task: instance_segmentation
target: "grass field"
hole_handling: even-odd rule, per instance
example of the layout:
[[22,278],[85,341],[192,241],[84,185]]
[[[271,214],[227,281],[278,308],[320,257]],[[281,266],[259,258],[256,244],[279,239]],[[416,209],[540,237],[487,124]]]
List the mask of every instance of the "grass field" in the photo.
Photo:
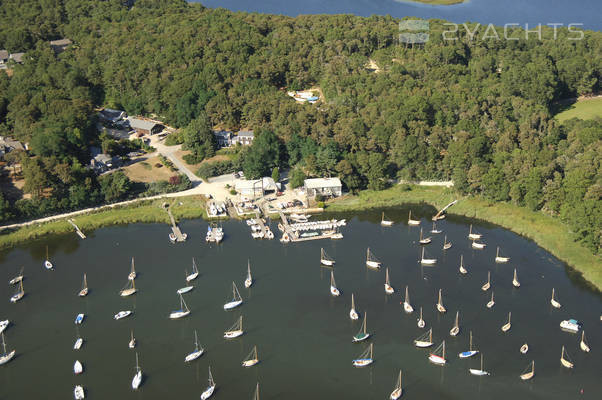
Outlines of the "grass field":
[[556,218],[507,203],[493,203],[477,197],[459,197],[450,189],[435,187],[410,186],[411,190],[407,190],[408,185],[397,185],[387,190],[378,192],[372,191],[363,191],[357,196],[347,196],[328,204],[327,211],[352,211],[396,206],[409,203],[424,203],[429,204],[439,209],[454,200],[459,199],[458,203],[449,209],[449,213],[480,219],[496,224],[535,241],[539,245],[570,266],[581,275],[597,291],[602,291],[602,257],[593,255],[591,251],[574,241],[575,236],[566,225]]
[[577,118],[585,120],[592,119],[597,116],[602,118],[602,97],[595,97],[597,98],[586,99],[580,100],[573,104],[569,106],[569,108],[557,114],[555,117],[558,121],[562,122],[569,119],[573,118]]
[[[172,176],[178,174],[171,171],[160,163],[161,162],[158,157],[153,157],[144,161],[140,161],[123,168],[124,172],[132,181],[148,183],[163,180],[167,180]],[[159,168],[155,167],[156,163],[162,166]]]

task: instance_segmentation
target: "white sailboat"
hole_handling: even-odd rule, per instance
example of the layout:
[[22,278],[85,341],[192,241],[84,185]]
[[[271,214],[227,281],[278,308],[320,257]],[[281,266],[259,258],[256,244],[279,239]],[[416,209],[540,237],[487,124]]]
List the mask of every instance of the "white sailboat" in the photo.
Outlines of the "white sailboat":
[[334,273],[331,269],[330,286],[330,292],[332,296],[336,296],[335,297],[340,295],[340,292],[336,285],[334,277]]
[[510,257],[503,257],[499,255],[499,249],[500,251],[499,245],[496,250],[496,254],[495,261],[497,263],[505,263],[509,261],[510,259]]
[[242,304],[243,302],[242,298],[237,288],[236,284],[232,281],[232,287],[233,299],[229,302],[223,305],[224,310],[230,310],[235,308]]
[[353,336],[352,342],[358,342],[363,341],[369,338],[371,333],[367,333],[366,326],[367,328],[367,312],[365,312],[364,315],[364,319],[362,325],[362,326],[357,334]]
[[74,374],[76,374],[77,375],[82,373],[83,371],[83,367],[80,361],[78,360],[76,360],[73,367]]
[[210,366],[209,365],[209,370],[208,387],[202,392],[201,396],[201,400],[205,400],[211,397],[214,392],[216,385],[211,372]]
[[423,231],[421,227],[419,239],[419,244],[424,245],[431,243],[432,239],[431,237],[423,237]]
[[370,248],[368,248],[367,251],[366,262],[366,266],[371,268],[378,269],[381,267],[381,262],[378,261],[375,256],[371,253]]
[[452,247],[452,243],[451,242],[447,242],[447,236],[445,235],[444,239],[443,250],[447,250]]
[[436,258],[426,258],[424,257],[425,253],[425,248],[423,247],[420,261],[421,265],[432,265],[436,264],[437,260]]
[[133,378],[131,383],[132,389],[137,390],[139,387],[142,381],[142,371],[139,365],[138,357],[138,353],[136,351],[136,366],[135,368],[136,372]]
[[436,222],[433,222],[433,227],[431,231],[431,233],[436,234],[438,234],[442,232],[442,231],[436,228]]
[[244,317],[240,316],[236,323],[230,327],[227,331],[224,332],[224,338],[229,339],[235,338],[240,336],[244,333],[243,328],[243,318]]
[[247,275],[245,280],[244,283],[245,288],[249,288],[252,286],[253,282],[253,280],[250,268],[250,260],[248,260],[248,262]]
[[194,280],[198,277],[199,273],[194,257],[192,259],[192,272],[190,275],[186,276],[186,281],[189,282],[193,281]]
[[488,271],[488,278],[486,283],[482,285],[481,289],[483,290],[481,291],[488,291],[491,286],[490,275],[490,271]]
[[416,226],[420,225],[420,220],[415,220],[411,218],[411,209],[409,212],[408,223],[408,225],[412,226]]
[[397,400],[401,397],[403,393],[402,384],[402,372],[400,369],[398,379],[396,385],[394,389],[391,393],[390,396],[390,400]]
[[480,369],[469,369],[469,372],[473,375],[479,376],[483,376],[490,375],[490,373],[484,370],[483,367],[483,355],[481,352],[481,364]]
[[242,366],[245,367],[251,367],[259,363],[258,355],[256,346],[254,346],[250,353],[247,356],[242,362]]
[[[561,365],[565,367],[566,368],[571,369],[575,366],[574,365],[568,358],[569,358],[565,351],[565,347],[563,345],[562,347],[561,357],[560,359]],[[566,355],[567,358],[565,358],[565,353]]]
[[381,221],[381,226],[388,227],[392,226],[393,225],[393,221],[387,219],[386,220],[385,215],[383,211]]
[[179,294],[180,302],[180,309],[178,310],[172,311],[169,316],[170,319],[178,319],[186,316],[190,314],[190,311],[181,294]]
[[586,343],[585,338],[585,333],[586,332],[582,331],[582,335],[580,343],[580,347],[582,351],[586,352],[590,352],[590,348],[588,344]]
[[47,247],[46,245],[46,258],[44,262],[44,266],[47,270],[51,270],[54,268],[52,263],[49,259],[48,245]]
[[9,284],[14,284],[18,283],[22,281],[24,276],[23,274],[24,270],[24,267],[21,267],[21,268],[17,275],[9,281]]
[[525,343],[521,346],[520,351],[521,354],[526,354],[528,352],[529,348],[528,344],[526,343]]
[[465,274],[469,273],[468,272],[464,266],[463,263],[463,255],[461,255],[461,261],[459,269],[460,273]]
[[83,278],[82,289],[78,292],[78,296],[81,297],[85,297],[88,293],[89,291],[87,281],[86,273],[85,272]]
[[561,308],[561,304],[556,300],[555,299],[555,289],[553,288],[552,292],[552,296],[550,301],[552,306],[555,308]]
[[459,311],[457,311],[455,322],[454,326],[450,329],[450,332],[449,332],[451,336],[457,336],[459,332]]
[[126,297],[134,294],[138,291],[137,290],[135,286],[135,279],[130,279],[132,280],[128,280],[128,282],[120,292],[120,296],[122,297]]
[[528,367],[526,368],[520,376],[521,380],[529,380],[533,378],[534,374],[534,360],[533,360],[530,366],[531,367],[529,372],[526,371],[530,368]]
[[403,304],[404,310],[405,312],[409,314],[413,312],[413,308],[411,304],[410,305],[409,289],[407,285],[406,284],[405,292],[405,296]]
[[482,249],[486,247],[486,244],[481,242],[473,241],[471,245],[472,248],[477,249]]
[[3,333],[1,334],[2,340],[2,348],[3,350],[1,355],[0,353],[0,365],[2,365],[7,363],[12,360],[13,357],[15,356],[16,350],[11,350],[13,351],[7,352],[4,334]]
[[442,299],[442,291],[443,290],[439,289],[438,301],[436,305],[437,310],[441,313],[445,313],[446,312],[446,308],[443,306]]
[[501,330],[504,332],[506,332],[510,330],[511,326],[511,312],[509,312],[508,317],[508,322],[501,327]]
[[446,364],[445,353],[445,340],[444,340],[441,345],[440,345],[429,355],[428,360],[437,365],[444,365]]
[[517,271],[515,267],[514,272],[512,283],[514,287],[518,288],[520,287],[520,283],[517,278]]
[[328,256],[323,248],[321,248],[321,250],[320,263],[325,266],[333,266],[335,263],[335,261]]
[[386,277],[384,286],[386,294],[392,295],[395,291],[394,289],[390,284],[389,275],[389,271],[387,266],[386,271]]
[[353,366],[358,367],[364,367],[371,364],[373,361],[373,343],[371,343],[369,347],[357,358],[353,360]]
[[131,269],[129,274],[128,275],[128,280],[134,280],[137,276],[137,272],[136,274],[135,268],[134,257],[132,257],[131,262]]
[[417,322],[417,326],[420,328],[424,328],[425,326],[425,322],[423,318],[422,311],[422,307],[420,307],[420,316]]
[[185,356],[185,362],[190,362],[197,359],[203,354],[204,350],[201,345],[199,346],[197,334],[197,330],[194,331],[195,335],[195,339],[194,343],[195,347],[194,351]]
[[129,316],[134,312],[130,310],[123,310],[114,315],[114,319],[116,320],[119,320],[125,318]]
[[492,290],[491,298],[490,300],[486,305],[487,308],[492,308],[495,304],[494,297],[494,293]]
[[459,353],[458,356],[460,358],[467,358],[471,357],[475,355],[480,352],[477,350],[473,350],[472,345],[473,345],[472,338],[472,331],[470,331],[469,336],[470,337],[469,342],[469,349],[470,350]]
[[15,303],[23,298],[25,293],[24,291],[23,284],[23,280],[19,281],[19,285],[14,295],[10,298],[10,302]]
[[136,343],[137,343],[135,338],[133,334],[133,330],[131,330],[131,337],[129,343],[128,341],[128,346],[130,349],[134,349],[136,347]]
[[477,240],[481,238],[482,236],[482,234],[477,233],[473,233],[472,229],[472,225],[471,223],[470,228],[468,238],[472,240]]
[[433,345],[432,334],[432,327],[429,331],[414,340],[414,345],[417,347],[421,348],[425,348],[429,347]]
[[74,323],[77,325],[83,324],[82,323],[85,317],[85,314],[81,313],[77,314]]
[[84,388],[80,385],[76,385],[74,389],[74,396],[75,400],[81,400],[85,399],[85,395]]
[[1,333],[7,328],[10,323],[10,321],[8,320],[2,320],[4,321],[0,321],[0,333]]
[[79,350],[83,344],[83,338],[79,337],[78,336],[74,344],[73,349],[75,350]]
[[[177,293],[180,294],[188,293],[194,289],[194,287],[193,285],[190,285],[177,289]],[[188,283],[189,283],[188,278],[187,280],[188,275],[186,271],[185,272],[185,282]]]
[[353,292],[352,294],[352,303],[351,308],[349,314],[350,319],[352,320],[356,320],[360,317],[359,316],[355,309],[354,296]]

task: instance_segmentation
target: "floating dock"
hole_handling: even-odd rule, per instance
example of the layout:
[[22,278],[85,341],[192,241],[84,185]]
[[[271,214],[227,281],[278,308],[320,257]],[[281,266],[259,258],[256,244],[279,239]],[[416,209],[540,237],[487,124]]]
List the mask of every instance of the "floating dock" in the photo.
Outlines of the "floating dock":
[[[338,231],[338,227],[347,225],[346,224],[345,220],[329,220],[308,222],[296,223],[290,224],[287,218],[281,210],[279,213],[282,223],[279,227],[283,232],[283,237],[280,241],[287,242],[297,242],[322,239],[339,239],[343,237]],[[316,234],[303,236],[305,231],[312,231]],[[323,232],[316,232],[320,230]]]
[[172,214],[170,208],[167,208],[167,212],[170,218],[172,227],[171,228],[176,242],[182,242],[186,241],[187,235],[187,234],[181,232],[180,228],[178,227]]
[[82,239],[86,239],[86,237],[85,235],[80,229],[74,222],[72,219],[68,219],[68,222],[75,228],[76,232],[77,235]]

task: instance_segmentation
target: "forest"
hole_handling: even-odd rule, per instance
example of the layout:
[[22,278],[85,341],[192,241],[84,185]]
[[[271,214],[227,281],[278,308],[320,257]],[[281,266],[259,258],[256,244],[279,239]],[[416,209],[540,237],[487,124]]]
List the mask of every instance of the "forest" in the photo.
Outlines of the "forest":
[[[388,16],[319,15],[292,17],[229,12],[179,0],[95,0],[4,0],[0,6],[0,48],[26,52],[24,64],[13,67],[12,77],[0,70],[0,134],[30,143],[30,154],[20,156],[29,199],[13,201],[0,197],[0,217],[4,221],[28,218],[128,196],[128,182],[103,182],[87,170],[89,147],[101,141],[94,127],[94,108],[102,106],[125,110],[129,115],[155,115],[181,130],[200,160],[215,153],[215,142],[206,134],[211,127],[256,130],[256,142],[237,156],[246,176],[270,175],[273,168],[289,169],[296,182],[303,176],[339,176],[349,191],[384,188],[396,180],[453,180],[459,193],[479,195],[496,202],[509,202],[556,216],[568,224],[585,246],[598,254],[602,239],[602,118],[585,121],[574,119],[561,123],[553,118],[560,100],[599,93],[602,87],[602,33],[585,30],[583,40],[571,40],[566,28],[559,28],[554,41],[551,28],[543,28],[543,39],[525,38],[516,26],[516,42],[458,34],[458,41],[443,40],[444,20],[430,20],[429,42],[409,46],[399,42],[399,20]],[[315,104],[297,104],[285,91],[320,87],[325,99]],[[58,56],[51,49],[48,40],[69,37],[75,44]],[[379,73],[365,67],[371,58],[379,67]],[[108,197],[105,188],[115,186],[119,189]]]

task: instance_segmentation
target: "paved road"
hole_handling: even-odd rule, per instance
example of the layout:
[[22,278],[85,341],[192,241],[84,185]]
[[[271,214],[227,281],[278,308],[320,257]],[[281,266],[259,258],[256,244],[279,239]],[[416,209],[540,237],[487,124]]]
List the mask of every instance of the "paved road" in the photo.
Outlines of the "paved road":
[[180,172],[184,174],[189,178],[194,188],[203,182],[201,178],[197,177],[187,166],[185,163],[178,159],[175,155],[176,152],[181,149],[181,145],[171,146],[165,146],[162,140],[160,140],[155,134],[151,139],[150,145],[156,149],[158,153],[169,159],[177,168]]

